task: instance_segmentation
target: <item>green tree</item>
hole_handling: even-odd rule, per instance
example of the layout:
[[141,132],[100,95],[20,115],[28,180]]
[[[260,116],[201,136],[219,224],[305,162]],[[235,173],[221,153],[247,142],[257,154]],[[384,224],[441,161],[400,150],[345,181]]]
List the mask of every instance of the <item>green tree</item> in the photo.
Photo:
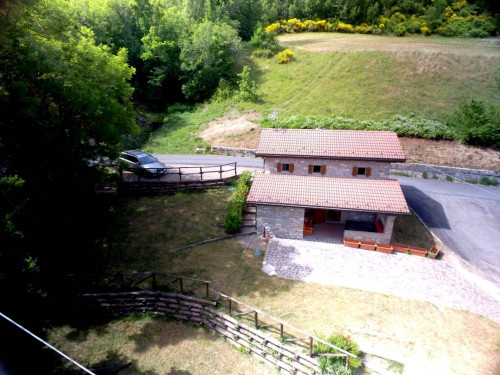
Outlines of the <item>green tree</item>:
[[165,10],[158,9],[155,19],[147,34],[142,38],[143,50],[141,57],[144,62],[148,78],[148,98],[157,102],[174,101],[178,101],[180,96],[182,95],[180,83],[180,51],[181,53],[180,41],[181,35],[187,33],[187,26],[181,12],[176,8],[170,8]]
[[456,128],[462,142],[468,144],[492,146],[500,147],[500,106],[492,104],[487,104],[478,100],[471,100],[471,101],[460,104],[459,107],[453,114],[451,122]]
[[[95,192],[101,188],[105,175],[103,166],[90,165],[89,161],[107,157],[113,159],[116,155],[122,135],[133,133],[136,129],[131,98],[133,90],[129,82],[135,70],[127,64],[127,50],[121,49],[115,54],[106,45],[96,45],[92,31],[75,21],[65,1],[42,0],[35,2],[11,4],[0,14],[0,112],[0,159],[2,163],[0,177],[4,179],[17,176],[24,181],[22,190],[27,204],[23,215],[24,221],[22,249],[47,249],[47,256],[56,254],[58,246],[67,246],[64,240],[71,241],[72,235],[91,214],[88,210]],[[83,242],[71,247],[83,246]],[[5,252],[15,250],[8,247]]]
[[182,87],[183,92],[187,98],[195,101],[199,101],[210,97],[217,87],[221,79],[224,79],[231,82],[235,82],[237,70],[243,53],[241,41],[235,29],[224,23],[217,24],[210,21],[205,21],[200,24],[195,26],[192,35],[186,36],[181,43],[181,52],[180,57],[184,83]]

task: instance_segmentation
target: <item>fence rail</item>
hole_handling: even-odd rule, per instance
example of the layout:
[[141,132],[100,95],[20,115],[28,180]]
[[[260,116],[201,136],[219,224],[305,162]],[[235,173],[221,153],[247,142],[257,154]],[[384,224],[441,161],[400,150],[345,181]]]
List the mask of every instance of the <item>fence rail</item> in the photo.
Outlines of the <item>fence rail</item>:
[[[246,331],[254,335],[263,329],[273,334],[279,335],[281,343],[291,343],[308,351],[309,358],[314,358],[313,351],[314,342],[319,342],[337,351],[335,354],[326,353],[315,356],[329,356],[344,357],[346,361],[346,369],[349,369],[350,359],[356,356],[311,334],[243,302],[222,293],[210,287],[211,281],[157,272],[133,272],[131,273],[117,273],[110,275],[86,274],[85,278],[95,278],[95,282],[106,281],[105,285],[97,285],[97,289],[110,289],[114,282],[120,293],[106,293],[82,294],[87,297],[91,296],[107,300],[106,307],[120,307],[122,314],[129,314],[135,311],[150,311],[158,313],[169,313],[174,317],[181,319],[186,319],[207,325],[232,339],[239,336],[234,331],[234,323],[241,324],[241,321],[234,320],[233,316],[243,320],[248,319],[253,328],[245,327]],[[222,302],[227,302],[228,314],[223,320],[224,324],[217,324],[218,319],[208,321],[201,319],[196,306],[192,309],[181,313],[179,309],[170,303],[172,298],[176,299],[203,298],[206,304],[221,306]],[[251,335],[247,345],[240,344],[252,352],[252,340],[263,341]],[[162,292],[162,290],[170,290],[171,285],[176,285],[180,294]],[[152,294],[151,299],[148,289],[165,295]],[[285,370],[281,363],[273,363]],[[114,298],[119,298],[113,303],[108,300]],[[297,369],[292,366],[291,374]],[[189,283],[191,290],[185,289]],[[271,350],[277,345],[275,341]],[[68,275],[76,278],[79,275]],[[200,297],[200,289],[204,291]],[[126,302],[132,297],[130,304]],[[193,297],[185,296],[192,293]],[[293,358],[298,360],[295,353]],[[168,300],[161,300],[164,296]],[[215,311],[209,311],[213,315]],[[262,352],[257,354],[262,356]]]
[[[159,181],[166,182],[193,181],[218,180],[232,176],[237,176],[237,162],[218,165],[198,166],[165,167],[165,172],[159,173],[149,173],[149,176]],[[122,178],[122,182],[137,181],[142,181],[143,176],[139,173],[133,172],[134,173],[124,174]],[[150,168],[156,171],[157,168]]]

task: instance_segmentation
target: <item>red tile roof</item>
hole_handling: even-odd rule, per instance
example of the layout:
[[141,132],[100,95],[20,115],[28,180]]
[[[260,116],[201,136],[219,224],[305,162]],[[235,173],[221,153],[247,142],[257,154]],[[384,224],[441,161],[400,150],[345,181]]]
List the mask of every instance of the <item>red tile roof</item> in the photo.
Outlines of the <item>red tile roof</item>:
[[371,179],[337,178],[317,177],[283,174],[256,173],[247,200],[250,203],[291,206],[322,208],[398,214],[411,214],[398,181],[389,179]]
[[335,158],[340,159],[362,159],[396,161],[405,161],[405,157],[396,133],[387,131],[365,131],[310,129],[263,129],[256,152],[256,156],[269,156],[278,155]]

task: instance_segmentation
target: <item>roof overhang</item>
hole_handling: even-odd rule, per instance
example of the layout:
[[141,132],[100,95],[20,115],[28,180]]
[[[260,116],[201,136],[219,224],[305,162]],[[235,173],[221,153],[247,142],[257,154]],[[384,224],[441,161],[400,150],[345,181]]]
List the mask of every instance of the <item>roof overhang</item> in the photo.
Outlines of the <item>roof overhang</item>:
[[318,159],[341,160],[352,160],[369,161],[373,161],[393,163],[402,163],[406,162],[406,158],[396,159],[381,158],[367,157],[366,158],[362,157],[338,157],[315,155],[306,155],[290,154],[282,153],[278,154],[264,153],[260,153],[256,152],[255,155],[257,157],[275,157],[284,158],[288,157],[292,158],[311,159]]

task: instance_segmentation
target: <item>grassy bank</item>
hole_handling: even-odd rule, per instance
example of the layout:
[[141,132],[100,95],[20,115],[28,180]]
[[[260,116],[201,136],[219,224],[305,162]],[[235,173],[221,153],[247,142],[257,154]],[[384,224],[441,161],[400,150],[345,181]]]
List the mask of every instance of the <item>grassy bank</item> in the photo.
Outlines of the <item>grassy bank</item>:
[[[111,229],[102,251],[103,259],[96,259],[96,264],[106,262],[108,271],[127,270],[145,271],[152,270],[213,280],[213,287],[270,313],[317,335],[329,335],[335,332],[343,332],[354,338],[365,351],[406,363],[408,368],[421,368],[423,373],[431,373],[463,375],[495,372],[499,357],[495,347],[500,341],[500,326],[478,315],[454,309],[440,309],[430,303],[353,289],[287,280],[269,276],[260,270],[263,258],[233,239],[226,240],[173,252],[169,251],[178,247],[222,235],[225,211],[232,191],[218,190],[213,191],[131,199],[122,201],[114,207],[117,219],[116,226]],[[66,326],[55,329],[50,336],[60,349],[86,363],[98,363],[107,359],[133,360],[138,373],[162,373],[174,369],[174,373],[207,374],[206,364],[213,364],[215,373],[242,373],[255,362],[247,362],[248,357],[234,349],[219,348],[221,344],[210,336],[204,337],[202,330],[174,322],[152,321],[148,318],[137,322],[121,321],[79,330]],[[418,229],[419,221],[411,220],[409,225],[419,233],[424,233],[424,228]],[[214,358],[223,357],[219,368]],[[268,368],[268,374],[275,374],[272,368]],[[261,371],[258,365],[254,373]],[[407,224],[401,221],[398,226]]]
[[[166,114],[164,126],[155,132],[145,147],[149,151],[159,153],[194,153],[197,148],[206,148],[211,143],[210,139],[203,139],[200,134],[216,119],[235,109],[241,113],[253,110],[261,113],[264,120],[270,114],[274,104],[280,109],[279,118],[285,121],[294,116],[317,116],[333,119],[337,116],[344,116],[341,122],[362,121],[397,123],[406,121],[395,121],[393,116],[415,114],[407,121],[422,123],[425,127],[439,128],[460,103],[475,99],[491,102],[500,102],[500,88],[494,78],[500,71],[500,38],[474,39],[413,36],[403,38],[355,34],[323,33],[300,33],[280,36],[280,43],[295,51],[295,61],[288,64],[277,64],[277,58],[268,59],[254,58],[250,62],[257,85],[258,100],[254,102],[235,102],[231,100],[209,103],[181,112]],[[230,135],[234,139],[246,137],[244,133]],[[445,131],[439,131],[439,137],[450,138]],[[419,136],[417,131],[407,135]],[[256,120],[256,128],[262,120]]]

